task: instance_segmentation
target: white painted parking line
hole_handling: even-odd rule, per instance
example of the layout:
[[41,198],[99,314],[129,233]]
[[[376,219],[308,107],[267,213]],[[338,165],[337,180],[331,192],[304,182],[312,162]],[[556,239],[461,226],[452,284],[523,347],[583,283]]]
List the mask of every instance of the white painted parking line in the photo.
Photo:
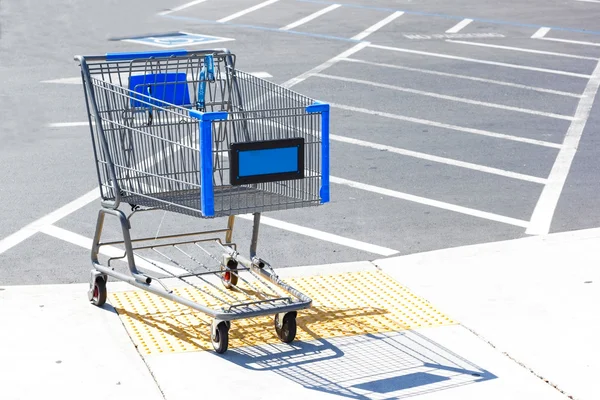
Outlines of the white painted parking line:
[[530,226],[525,233],[539,235],[546,234],[549,232],[554,213],[578,147],[580,139],[585,127],[593,105],[595,97],[600,86],[600,61],[596,67],[583,93],[583,97],[578,104],[575,114],[575,119],[571,124],[568,130],[561,149],[558,155],[548,178],[548,182],[544,188],[532,215]]
[[336,177],[331,177],[331,182],[337,184],[343,185],[362,190],[421,204],[433,207],[455,212],[480,218],[493,221],[526,228],[529,222],[522,220],[487,212],[443,202],[392,190]]
[[[99,198],[100,190],[96,188],[62,207],[43,217],[26,226],[20,230],[0,241],[0,254],[13,247],[40,231],[47,226],[53,224],[63,218]],[[174,145],[183,145],[190,139],[186,137],[165,150],[162,150],[135,165],[132,171],[138,171],[144,168],[148,168],[156,163],[158,163],[171,154]],[[147,184],[141,183],[142,187]]]
[[273,77],[272,75],[265,71],[261,71],[257,72],[249,73],[249,74],[259,78],[266,79],[264,78],[269,78]]
[[[336,244],[367,252],[384,256],[389,256],[400,253],[399,251],[384,247],[352,239],[314,229],[264,216],[261,216],[261,224],[271,226],[280,229],[315,238],[321,240]],[[248,214],[244,214],[237,217],[251,221],[253,220],[253,216]]]
[[507,36],[498,33],[474,32],[472,33],[454,33],[432,34],[403,34],[401,35],[407,39],[414,40],[429,40],[436,39],[434,40],[449,39],[469,39],[492,38],[503,38]]
[[[581,78],[591,78],[591,75],[575,73],[566,71],[555,70],[535,67],[523,65],[498,62],[464,57],[455,56],[447,54],[428,52],[396,47],[369,44],[368,46],[374,48],[385,50],[414,54],[463,61],[510,68],[533,71],[559,75],[569,76]],[[543,38],[545,41],[547,38]]]
[[536,183],[545,184],[547,179],[513,172],[500,169],[462,161],[404,149],[376,143],[330,134],[330,139],[336,141],[384,151],[405,156],[421,159],[442,164],[468,169],[477,171],[506,177]]
[[457,33],[459,32],[473,21],[472,19],[464,19],[451,28],[446,31],[446,33]]
[[595,3],[600,3],[600,0],[575,0],[580,2]]
[[571,121],[575,118],[574,117],[534,110],[480,101],[435,93],[412,89],[391,85],[351,78],[322,74],[314,74],[314,76],[335,80],[372,86],[414,94],[468,104],[523,113],[533,115]]
[[98,199],[100,193],[99,188],[95,188],[82,196],[39,219],[33,222],[16,232],[1,240],[0,241],[0,254],[1,254],[32,236],[38,232],[44,227],[52,224],[65,217],[75,211]]
[[368,42],[362,42],[357,44],[351,48],[310,70],[302,74],[283,83],[282,86],[286,88],[290,88],[302,82],[314,74],[319,73],[332,66],[336,63],[345,58],[350,56],[355,53],[358,52],[371,44]]
[[232,20],[257,10],[272,4],[280,0],[268,0],[266,1],[254,6],[238,12],[231,15],[223,18],[217,21],[217,22],[222,23],[228,22]]
[[566,39],[554,38],[543,37],[538,39],[542,40],[551,41],[552,41],[564,43],[574,44],[590,46],[596,46],[600,47],[600,43],[594,42],[579,41]]
[[515,47],[498,45],[475,42],[464,41],[456,40],[446,40],[446,42],[467,45],[499,49],[536,54],[549,55],[561,57],[578,59],[587,60],[592,60],[597,61],[600,59],[596,57],[591,57],[569,54],[546,51],[524,48]]
[[424,69],[374,62],[351,58],[345,58],[341,61],[365,64],[375,66],[395,69],[416,72],[433,75],[442,76],[479,82],[504,86],[540,92],[568,97],[581,98],[580,94],[573,93],[553,90],[549,89],[518,84],[509,82],[493,80],[488,79],[456,74]]
[[281,28],[280,29],[284,31],[293,29],[317,18],[323,15],[340,7],[342,4],[333,4],[308,16],[292,23]]
[[197,0],[187,3],[183,4],[172,9],[161,12],[158,15],[164,16],[172,13],[186,9],[193,6],[204,2],[208,0]]
[[41,83],[47,83],[66,84],[78,84],[76,85],[82,84],[82,78],[80,77],[75,77],[71,78],[62,78],[50,80],[41,81]]
[[329,104],[333,107],[349,111],[358,112],[370,115],[375,115],[387,118],[405,121],[413,123],[456,131],[466,133],[473,134],[507,140],[553,148],[562,148],[561,144],[515,136],[488,131],[447,124],[434,121],[411,117],[388,113],[373,110],[350,106],[332,103]]
[[373,33],[380,29],[405,13],[401,11],[397,11],[392,14],[386,18],[378,22],[369,28],[351,38],[354,40],[362,40]]
[[[83,121],[79,122],[66,122],[50,123],[48,126],[52,128],[61,128],[76,127],[89,126],[90,123],[87,121]],[[93,120],[92,123],[93,125]]]
[[[330,140],[369,148],[401,155],[425,160],[438,163],[467,169],[530,182],[542,184],[546,184],[546,179],[542,178],[486,166],[462,161],[415,151],[395,147],[348,137],[330,134]],[[281,127],[287,129],[295,129],[304,133],[310,132],[309,131],[274,122],[268,122],[260,121],[259,124],[263,125]],[[318,136],[320,132],[316,131],[312,133]],[[338,106],[334,104],[331,106],[335,107]]]
[[531,36],[532,39],[539,39],[544,37],[551,29],[552,28],[546,27],[542,27]]

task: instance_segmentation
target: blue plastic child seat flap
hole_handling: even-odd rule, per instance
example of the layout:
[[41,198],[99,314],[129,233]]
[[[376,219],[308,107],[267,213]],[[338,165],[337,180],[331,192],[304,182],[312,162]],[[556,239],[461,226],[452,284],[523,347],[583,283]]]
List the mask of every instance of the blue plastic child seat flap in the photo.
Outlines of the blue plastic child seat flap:
[[[131,102],[131,107],[149,107],[148,103],[152,105],[161,106],[175,105],[182,106],[190,104],[190,95],[188,86],[186,73],[158,73],[154,74],[136,75],[129,78],[129,89],[135,93]],[[143,96],[135,95],[138,93]]]

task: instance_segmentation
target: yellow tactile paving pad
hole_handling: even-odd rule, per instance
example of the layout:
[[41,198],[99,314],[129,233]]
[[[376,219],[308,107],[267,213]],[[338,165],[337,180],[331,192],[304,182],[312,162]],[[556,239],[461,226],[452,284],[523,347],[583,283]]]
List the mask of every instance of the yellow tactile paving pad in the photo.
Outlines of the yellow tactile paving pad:
[[[290,278],[285,281],[314,300],[311,309],[299,311],[297,319],[298,328],[296,340],[301,341],[354,335],[369,334],[455,324],[450,318],[434,308],[430,303],[414,294],[381,271],[362,271],[332,275]],[[154,354],[206,350],[212,349],[210,338],[210,316],[144,291],[111,292],[109,299],[121,318],[139,350],[145,354]],[[233,321],[229,334],[229,348],[280,342],[275,332],[272,316]],[[210,297],[191,287],[173,289],[177,294],[207,305]],[[214,290],[207,285],[201,288],[210,292]]]

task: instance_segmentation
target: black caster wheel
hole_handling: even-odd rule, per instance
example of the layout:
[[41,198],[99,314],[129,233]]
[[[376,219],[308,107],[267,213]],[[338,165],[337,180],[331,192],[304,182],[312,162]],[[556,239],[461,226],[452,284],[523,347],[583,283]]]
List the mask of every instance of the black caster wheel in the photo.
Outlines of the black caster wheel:
[[231,325],[226,322],[220,322],[217,326],[215,330],[214,335],[211,331],[211,341],[214,349],[218,354],[222,354],[226,352],[228,348],[228,332]]
[[231,289],[238,284],[238,275],[237,268],[238,264],[234,259],[229,259],[227,262],[228,271],[224,266],[221,266],[221,270],[224,271],[221,278],[223,284],[227,289]]
[[107,279],[103,276],[96,276],[93,287],[91,289],[92,294],[90,301],[93,305],[100,307],[105,304],[107,297],[106,281]]
[[285,314],[282,321],[280,319],[280,314],[275,314],[275,328],[277,335],[282,342],[287,343],[291,343],[295,339],[297,328],[296,320],[297,312],[290,312]]

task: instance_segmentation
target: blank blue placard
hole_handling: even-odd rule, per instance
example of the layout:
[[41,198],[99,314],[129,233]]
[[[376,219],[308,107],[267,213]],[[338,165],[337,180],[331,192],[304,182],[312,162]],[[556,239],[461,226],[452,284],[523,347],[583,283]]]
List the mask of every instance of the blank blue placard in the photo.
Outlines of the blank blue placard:
[[285,148],[266,149],[256,150],[247,150],[239,152],[239,164],[238,171],[240,177],[285,173],[298,171],[298,147],[287,147]]

